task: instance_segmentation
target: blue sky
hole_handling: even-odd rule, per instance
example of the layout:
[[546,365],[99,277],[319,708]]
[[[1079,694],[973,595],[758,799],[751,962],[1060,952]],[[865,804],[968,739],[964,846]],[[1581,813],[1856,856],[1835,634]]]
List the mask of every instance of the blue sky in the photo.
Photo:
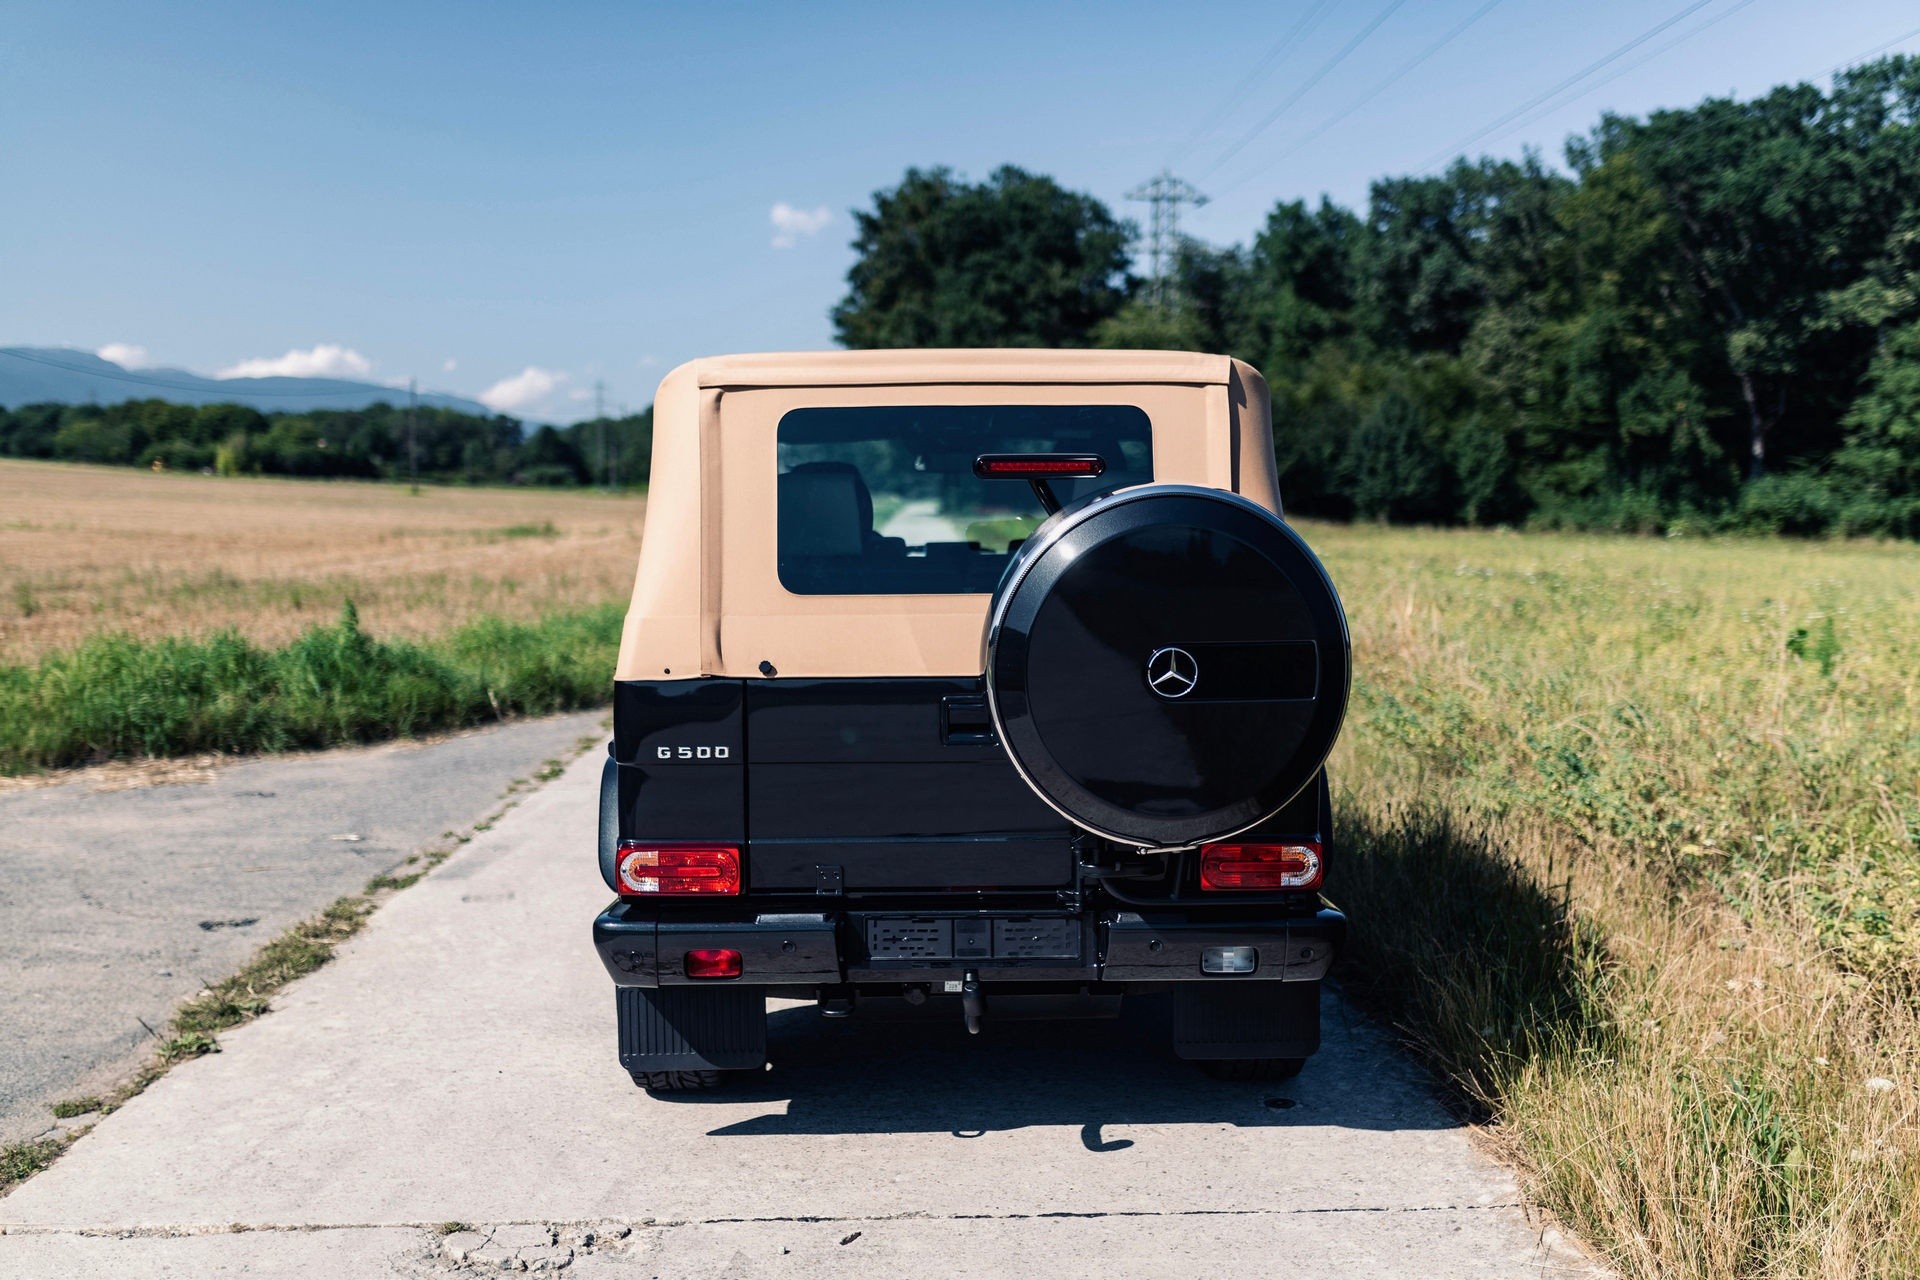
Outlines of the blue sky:
[[[596,382],[609,405],[644,406],[667,367],[701,353],[832,346],[828,310],[843,292],[852,210],[911,166],[945,164],[975,178],[1006,162],[1045,172],[1143,221],[1124,193],[1166,164],[1216,198],[1183,225],[1215,244],[1247,241],[1275,201],[1301,197],[1363,204],[1370,178],[1420,170],[1580,69],[1696,3],[1692,0],[1500,0],[1432,57],[1372,98],[1369,91],[1484,6],[1476,0],[1289,0],[1269,4],[739,5],[404,3],[122,5],[8,0],[0,34],[0,344],[68,345],[200,372],[333,372],[480,396],[510,411],[562,420],[590,412]],[[1912,0],[1711,0],[1578,86],[1473,142],[1473,153],[1542,148],[1551,160],[1604,109],[1634,112],[1809,78],[1920,26]],[[1344,60],[1312,78],[1384,13]],[[1301,37],[1267,57],[1296,25]]]

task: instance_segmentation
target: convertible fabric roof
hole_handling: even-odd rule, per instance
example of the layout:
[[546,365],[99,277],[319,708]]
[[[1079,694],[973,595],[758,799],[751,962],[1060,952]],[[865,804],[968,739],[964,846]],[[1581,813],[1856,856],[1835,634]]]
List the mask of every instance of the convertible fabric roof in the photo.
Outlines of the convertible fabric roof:
[[1157,384],[1226,385],[1232,377],[1234,361],[1228,357],[1201,353],[1031,349],[942,349],[934,350],[885,350],[747,354],[702,358],[684,366],[702,388],[736,389],[774,387],[929,385],[958,383],[1029,384]]
[[688,362],[665,376],[655,401],[652,464],[642,549],[616,673],[617,679],[677,679],[704,676],[895,676],[980,674],[988,595],[826,596],[789,594],[777,580],[777,423],[796,408],[915,405],[1131,405],[1144,411],[1152,424],[1154,479],[1225,489],[1279,511],[1268,390],[1252,366],[1224,356],[1179,352],[998,349],[847,351],[719,356]]

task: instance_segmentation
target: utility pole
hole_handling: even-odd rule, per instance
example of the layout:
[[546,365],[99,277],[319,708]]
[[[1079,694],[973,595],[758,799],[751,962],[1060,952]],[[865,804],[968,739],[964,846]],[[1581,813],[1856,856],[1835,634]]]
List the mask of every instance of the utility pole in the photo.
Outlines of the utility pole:
[[[618,492],[619,484],[619,474],[618,470],[619,450],[616,444],[611,456],[613,487]],[[622,403],[616,407],[617,420],[624,422],[628,416],[627,404]]]
[[409,402],[407,414],[407,432],[410,484],[411,491],[418,493],[416,429],[415,425],[417,398],[417,379],[409,378]]
[[1178,246],[1178,212],[1180,204],[1191,204],[1197,208],[1208,203],[1208,198],[1164,168],[1161,173],[1125,194],[1128,200],[1146,202],[1151,207],[1149,249],[1152,281],[1151,296],[1156,307],[1166,311],[1177,299],[1172,297],[1168,278]]
[[611,474],[609,437],[610,433],[604,410],[604,381],[596,379],[594,386],[595,402],[595,419],[598,427],[603,484],[611,490]]

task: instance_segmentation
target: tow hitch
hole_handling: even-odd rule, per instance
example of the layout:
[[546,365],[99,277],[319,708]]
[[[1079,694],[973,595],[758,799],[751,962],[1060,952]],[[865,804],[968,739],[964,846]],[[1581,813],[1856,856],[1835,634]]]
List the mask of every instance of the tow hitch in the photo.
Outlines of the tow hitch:
[[969,1034],[976,1035],[980,1032],[982,1018],[986,1010],[986,1004],[980,987],[977,970],[966,970],[961,986],[962,1006],[966,1026]]

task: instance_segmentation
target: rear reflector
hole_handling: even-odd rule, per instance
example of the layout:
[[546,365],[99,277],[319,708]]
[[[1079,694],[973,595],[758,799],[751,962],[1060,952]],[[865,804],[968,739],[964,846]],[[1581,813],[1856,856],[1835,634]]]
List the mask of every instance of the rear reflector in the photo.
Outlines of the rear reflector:
[[1318,888],[1322,879],[1322,858],[1320,844],[1215,843],[1201,845],[1200,886],[1206,890],[1269,890]]
[[739,977],[743,971],[743,959],[741,951],[730,949],[698,949],[686,952],[684,958],[684,970],[687,977],[698,979],[719,979]]
[[738,847],[701,844],[656,844],[630,840],[621,842],[617,862],[618,892],[628,896],[737,895],[741,892],[740,853]]
[[974,473],[979,479],[1010,478],[1093,478],[1102,475],[1106,466],[1104,458],[1096,454],[1035,453],[1031,454],[989,454],[977,456],[974,465]]

